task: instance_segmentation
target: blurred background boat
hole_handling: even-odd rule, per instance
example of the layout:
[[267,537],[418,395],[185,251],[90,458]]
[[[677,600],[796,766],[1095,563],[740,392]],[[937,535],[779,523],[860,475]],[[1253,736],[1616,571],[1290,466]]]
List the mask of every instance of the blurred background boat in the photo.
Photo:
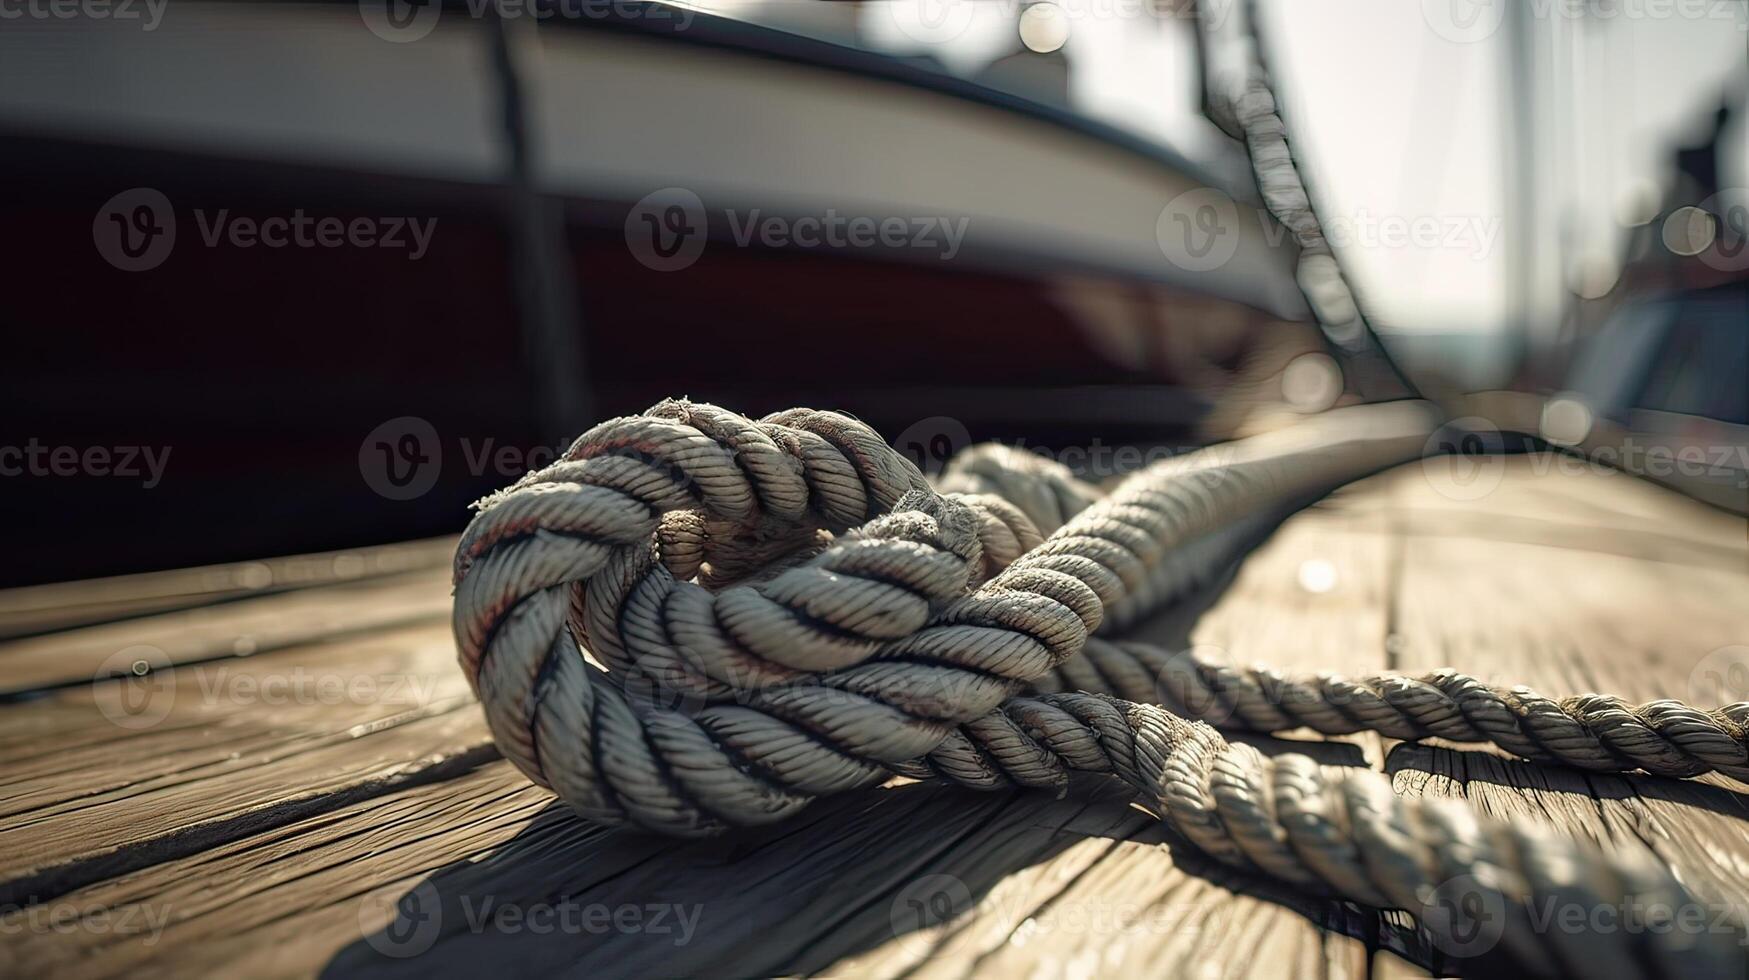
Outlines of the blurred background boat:
[[[365,3],[175,3],[149,28],[115,17],[23,20],[0,34],[0,150],[9,287],[0,306],[14,370],[0,397],[9,446],[155,447],[170,454],[161,482],[77,473],[1,481],[28,561],[0,566],[7,585],[403,540],[457,529],[468,502],[549,458],[590,423],[678,393],[756,414],[802,403],[851,411],[929,463],[975,439],[1004,438],[1036,446],[1195,445],[1356,399],[1339,353],[1326,349],[1296,278],[1296,238],[1265,212],[1244,146],[1203,117],[1195,5],[1163,2],[1089,14],[1073,4],[992,4],[935,18],[907,3],[540,4],[498,19],[487,4]],[[1486,328],[1389,332],[1402,319],[1364,262],[1354,276],[1397,360],[1430,395],[1509,389],[1497,425],[1568,446],[1539,429],[1550,396],[1582,400],[1590,418],[1716,445],[1743,438],[1743,263],[1743,210],[1697,143],[1601,293],[1558,304],[1551,329],[1519,310]],[[406,248],[237,246],[217,223],[293,217],[411,221]],[[900,219],[908,233],[864,248],[808,245],[796,230],[853,218]],[[121,206],[135,231],[174,235],[166,256],[135,272],[102,245]],[[1218,217],[1222,261],[1202,262],[1171,219],[1182,200]],[[1726,156],[1743,123],[1724,112],[1709,149]],[[1736,477],[1726,473],[1702,498],[1733,507]],[[1338,216],[1358,182],[1326,180]],[[754,232],[753,214],[787,229],[775,239]],[[1506,23],[1498,44],[1532,44]],[[141,188],[165,209],[138,211]],[[1306,109],[1288,102],[1290,132]]]

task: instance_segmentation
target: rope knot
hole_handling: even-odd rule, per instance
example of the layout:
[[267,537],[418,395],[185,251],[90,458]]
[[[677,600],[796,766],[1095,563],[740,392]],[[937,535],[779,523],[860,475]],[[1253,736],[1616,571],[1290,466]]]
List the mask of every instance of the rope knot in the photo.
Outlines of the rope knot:
[[1009,471],[1032,473],[1051,494],[1039,517],[1065,526],[1047,541],[1025,509],[992,493],[937,493],[911,463],[854,418],[800,408],[753,420],[712,405],[671,398],[640,415],[608,420],[581,435],[559,461],[482,500],[457,552],[454,626],[460,659],[506,757],[592,818],[690,835],[779,818],[818,794],[863,784],[938,747],[955,726],[987,715],[1020,686],[1072,657],[1136,576],[1139,542],[1168,519],[1132,502],[1104,515],[1091,487],[1031,456],[973,457],[966,465],[988,483],[1012,482]]

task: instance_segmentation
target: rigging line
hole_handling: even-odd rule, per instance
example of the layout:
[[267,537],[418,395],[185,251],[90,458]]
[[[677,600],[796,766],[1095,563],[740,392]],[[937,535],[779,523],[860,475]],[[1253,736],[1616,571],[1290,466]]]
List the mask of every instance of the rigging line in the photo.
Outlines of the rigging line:
[[583,338],[584,327],[577,301],[575,280],[569,265],[563,204],[544,201],[535,175],[533,122],[529,117],[526,81],[530,52],[535,43],[536,18],[506,14],[501,0],[492,5],[491,66],[500,94],[502,136],[509,161],[506,176],[511,268],[525,359],[535,384],[538,417],[543,439],[565,443],[591,419]]
[[[1319,211],[1310,183],[1309,168],[1294,155],[1284,107],[1276,95],[1267,42],[1267,30],[1262,24],[1260,0],[1246,0],[1247,11],[1244,22],[1250,34],[1250,42],[1259,82],[1275,104],[1277,116],[1282,120],[1282,144],[1291,174],[1297,176],[1306,202],[1306,216],[1316,229],[1334,266],[1333,282],[1345,290],[1357,329],[1356,343],[1362,348],[1356,357],[1364,371],[1357,383],[1369,397],[1383,394],[1393,386],[1397,387],[1397,395],[1419,397],[1421,393],[1391,356],[1374,329],[1344,264],[1323,232]],[[1375,392],[1364,390],[1370,383],[1380,389]]]
[[1259,10],[1255,0],[1238,3],[1221,16],[1210,17],[1210,0],[1197,0],[1199,50],[1204,56],[1204,108],[1211,119],[1231,136],[1244,142],[1257,185],[1271,214],[1292,232],[1300,247],[1297,279],[1330,348],[1364,398],[1379,400],[1421,395],[1375,334],[1320,224],[1300,163],[1295,159],[1272,83],[1257,23]]

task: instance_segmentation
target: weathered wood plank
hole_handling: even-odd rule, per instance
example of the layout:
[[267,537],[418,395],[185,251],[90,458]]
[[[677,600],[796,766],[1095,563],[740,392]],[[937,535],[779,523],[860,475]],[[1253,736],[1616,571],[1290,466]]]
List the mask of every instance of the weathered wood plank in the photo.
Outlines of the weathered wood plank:
[[330,640],[399,624],[436,621],[447,617],[449,608],[448,567],[430,567],[360,582],[341,583],[73,629],[0,643],[0,662],[7,666],[0,678],[0,696],[13,695],[182,664],[250,655],[303,643]]
[[[1001,967],[1013,959],[1035,970],[1083,960],[1101,969],[1141,963],[1161,971],[1220,961],[1232,930],[1281,945],[1286,959],[1248,957],[1220,975],[1273,975],[1290,961],[1322,975],[1359,973],[1360,946],[1348,947],[1337,969],[1320,968],[1329,951],[1301,916],[1269,900],[1306,905],[1297,895],[1235,895],[1219,870],[1199,865],[1164,884],[1152,873],[1173,859],[1152,817],[1123,805],[1127,794],[1110,782],[1094,781],[1063,801],[1039,794],[974,794],[936,785],[908,784],[830,799],[784,826],[718,841],[678,843],[604,830],[571,817],[501,761],[446,781],[353,804],[60,896],[34,922],[20,909],[0,918],[17,935],[8,969],[71,976],[226,974],[426,975],[435,968],[462,973],[509,969],[613,977],[816,973],[889,977],[925,964],[932,974]],[[57,933],[36,926],[52,913],[78,924]],[[1166,961],[1155,959],[1153,944],[1182,949]],[[105,928],[125,914],[138,929]],[[931,908],[961,913],[938,923]]]
[[[221,660],[226,619],[194,619],[206,632],[182,667],[142,679],[69,686],[0,709],[0,902],[0,970],[85,976],[238,972],[278,975],[534,971],[610,976],[1088,974],[1414,976],[1447,962],[1404,918],[1311,899],[1219,868],[1173,837],[1113,782],[1085,779],[1062,801],[1031,793],[982,794],[910,782],[821,801],[790,823],[715,841],[675,842],[605,830],[577,820],[494,755],[457,671],[446,626],[447,583],[430,583],[437,600],[414,600],[411,580],[395,602],[440,609],[402,622],[361,600],[357,632],[318,640],[287,630],[275,652]],[[1542,474],[1512,460],[1494,493],[1466,502],[1440,496],[1416,464],[1365,482],[1288,521],[1205,609],[1194,604],[1146,625],[1147,636],[1290,669],[1354,671],[1451,665],[1555,695],[1596,689],[1631,697],[1690,696],[1687,677],[1707,650],[1749,639],[1749,566],[1730,518],[1617,475]],[[1401,792],[1460,794],[1499,817],[1547,820],[1603,840],[1643,839],[1719,892],[1749,902],[1749,793],[1730,783],[1588,776],[1513,762],[1487,750],[1405,745],[1360,735],[1334,744],[1297,743],[1329,764],[1386,766]],[[237,679],[290,678],[413,676],[429,680],[423,699],[264,704]],[[138,683],[172,685],[171,707],[158,723],[134,730],[108,721],[99,695]],[[250,600],[264,623],[319,588]],[[664,931],[649,921],[655,907],[668,908]],[[681,914],[698,918],[678,943]],[[1257,741],[1280,752],[1294,740]]]
[[[1749,561],[1734,518],[1613,472],[1537,478],[1533,460],[1513,460],[1500,495],[1465,505],[1475,519],[1488,517],[1497,506],[1530,522],[1497,526],[1490,536],[1449,536],[1421,519],[1453,508],[1410,470],[1393,474],[1379,487],[1393,513],[1409,513],[1394,619],[1400,668],[1413,671],[1449,665],[1494,682],[1527,685],[1550,697],[1601,691],[1637,701],[1666,697],[1716,704],[1703,683],[1690,683],[1709,652],[1749,641]],[[1432,745],[1396,745],[1387,759],[1398,793],[1464,796],[1481,811],[1505,819],[1534,819],[1605,842],[1638,840],[1684,871],[1684,880],[1708,894],[1749,908],[1749,791],[1723,776],[1686,781],[1639,775],[1600,775],[1522,763],[1488,747]],[[1590,529],[1581,539],[1552,543],[1545,529],[1565,525]]]
[[[1286,671],[1372,671],[1386,668],[1392,583],[1400,551],[1389,516],[1354,501],[1359,490],[1344,490],[1287,521],[1264,545],[1245,559],[1242,569],[1214,605],[1197,619],[1188,639],[1199,651],[1240,663],[1265,663]],[[1313,735],[1317,741],[1355,745],[1375,767],[1384,758],[1379,738],[1361,733],[1336,739]],[[1174,646],[1180,637],[1147,627],[1136,635]]]
[[[514,838],[551,801],[506,764],[494,763],[437,784],[401,790],[251,833],[145,868],[128,871],[43,902],[34,922],[29,907],[0,913],[0,928],[8,928],[15,940],[0,946],[0,966],[10,975],[61,973],[77,976],[113,975],[126,972],[193,975],[235,965],[268,975],[313,974],[341,945],[361,937],[361,899],[373,888],[417,876],[422,867],[485,853]],[[71,917],[75,926],[56,931],[46,924],[51,912]],[[131,924],[124,928],[115,921],[124,910],[131,910]]]
[[450,562],[456,538],[444,537],[388,545],[272,558],[226,564],[0,590],[0,639],[65,629],[307,587],[357,581],[421,569],[446,567]]
[[[820,802],[790,826],[721,842],[681,844],[606,832],[571,819],[501,763],[490,766],[495,804],[468,803],[483,777],[473,773],[251,831],[234,821],[212,828],[198,847],[154,853],[155,842],[252,805],[270,806],[311,762],[327,773],[325,751],[350,765],[319,790],[333,793],[372,769],[336,732],[358,707],[296,706],[263,716],[232,700],[215,702],[193,671],[399,671],[435,670],[459,683],[443,628],[435,625],[386,632],[372,644],[349,640],[180,670],[172,714],[111,767],[97,738],[66,774],[30,758],[5,796],[25,799],[17,846],[38,854],[65,844],[48,822],[56,813],[92,821],[77,849],[86,882],[48,902],[66,908],[136,907],[171,910],[176,917],[151,948],[140,938],[80,932],[83,949],[56,940],[26,943],[20,965],[115,974],[173,961],[180,967],[308,972],[334,954],[334,973],[467,968],[575,969],[610,975],[807,972],[891,975],[915,965],[930,973],[1043,968],[1060,961],[1190,968],[1236,942],[1279,945],[1284,960],[1247,959],[1223,974],[1272,973],[1287,963],[1312,976],[1357,976],[1366,971],[1367,944],[1321,930],[1321,922],[1363,935],[1378,928],[1371,918],[1234,877],[1175,843],[1113,783],[1093,779],[1065,801],[1029,793],[981,795],[939,786],[910,785]],[[1298,633],[1330,627],[1330,657],[1377,649],[1382,620],[1356,613],[1378,597],[1386,569],[1381,538],[1337,533],[1354,518],[1305,519],[1241,574],[1230,595],[1206,616],[1215,637],[1237,645],[1274,642],[1275,633],[1249,640],[1260,628]],[[516,937],[514,954],[498,930],[465,927],[486,898],[527,908],[565,894],[586,905],[617,909],[678,892],[700,896],[699,936],[680,949],[640,935]],[[444,893],[446,930],[428,954],[401,964],[362,939],[356,909],[330,897],[412,891],[428,874]],[[1351,592],[1351,604],[1335,612],[1310,605],[1292,575],[1309,555],[1327,556]],[[452,841],[490,839],[499,808],[546,813],[502,849],[457,853]],[[427,844],[373,865],[342,842],[387,839],[379,820]],[[258,846],[300,891],[257,899],[238,895],[260,885]],[[96,702],[65,690],[40,707],[42,717],[92,718]],[[104,848],[151,856],[156,863],[108,868]],[[77,875],[26,878],[26,883],[73,884]],[[213,731],[236,734],[201,751]],[[212,899],[190,900],[191,879]],[[1183,630],[1167,616],[1153,630]],[[931,918],[944,900],[952,916]],[[317,834],[286,845],[286,834]]]
[[[422,623],[255,656],[170,668],[142,680],[118,679],[57,691],[37,702],[0,709],[0,723],[7,732],[0,755],[0,904],[48,897],[116,872],[149,865],[253,830],[410,782],[424,781],[494,756],[480,713],[453,662],[453,649],[445,623]],[[80,738],[62,741],[53,732],[76,731]],[[143,686],[130,703],[125,686]]]

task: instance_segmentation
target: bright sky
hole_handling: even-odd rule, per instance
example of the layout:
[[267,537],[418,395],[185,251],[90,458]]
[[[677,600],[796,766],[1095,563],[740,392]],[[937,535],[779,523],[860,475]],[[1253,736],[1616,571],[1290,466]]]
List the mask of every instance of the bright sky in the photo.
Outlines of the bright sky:
[[[1513,0],[1532,4],[1539,79],[1535,87],[1548,123],[1530,158],[1538,163],[1537,215],[1515,214],[1507,194],[1507,175],[1524,153],[1503,97],[1510,90],[1507,30],[1471,40],[1489,22],[1490,0],[1273,0],[1265,4],[1275,39],[1292,134],[1312,166],[1311,180],[1333,220],[1383,214],[1434,221],[1450,239],[1429,247],[1358,247],[1342,255],[1371,302],[1381,327],[1400,329],[1482,328],[1502,320],[1511,254],[1505,239],[1528,219],[1540,245],[1530,259],[1545,311],[1568,288],[1607,286],[1619,269],[1626,226],[1646,198],[1659,199],[1672,180],[1671,146],[1701,138],[1727,85],[1744,88],[1749,13],[1744,4],[1611,2],[1598,5],[1611,15],[1583,22],[1562,14],[1560,0]],[[1739,151],[1725,185],[1749,186],[1749,163]],[[1480,246],[1490,228],[1496,232],[1493,247]],[[1741,148],[1746,138],[1738,127],[1733,142]],[[1480,16],[1465,31],[1463,16]]]
[[[1699,138],[1727,86],[1749,87],[1749,4],[1729,0],[1261,0],[1274,71],[1295,148],[1330,234],[1379,329],[1390,331],[1497,330],[1508,321],[1511,274],[1524,263],[1535,312],[1551,317],[1572,290],[1606,288],[1619,270],[1627,226],[1669,187],[1671,147]],[[1056,0],[1068,17],[1069,102],[1077,110],[1202,158],[1223,138],[1198,114],[1197,69],[1189,21],[1160,24],[1146,20],[1150,0]],[[956,74],[972,77],[994,60],[1019,50],[1018,0],[880,0],[854,8],[795,0],[705,0],[701,6],[750,19],[795,25],[899,55],[930,54]],[[1529,4],[1536,81],[1509,104],[1511,12]],[[1525,158],[1537,164],[1530,209],[1516,209],[1508,178]],[[1528,103],[1542,119],[1534,147],[1521,147],[1512,110]],[[1749,151],[1738,150],[1724,185],[1749,187]],[[1605,12],[1580,21],[1571,11],[1588,7]],[[1241,0],[1207,0],[1217,14]],[[1747,143],[1740,121],[1731,143]],[[1525,255],[1513,250],[1528,232]]]

